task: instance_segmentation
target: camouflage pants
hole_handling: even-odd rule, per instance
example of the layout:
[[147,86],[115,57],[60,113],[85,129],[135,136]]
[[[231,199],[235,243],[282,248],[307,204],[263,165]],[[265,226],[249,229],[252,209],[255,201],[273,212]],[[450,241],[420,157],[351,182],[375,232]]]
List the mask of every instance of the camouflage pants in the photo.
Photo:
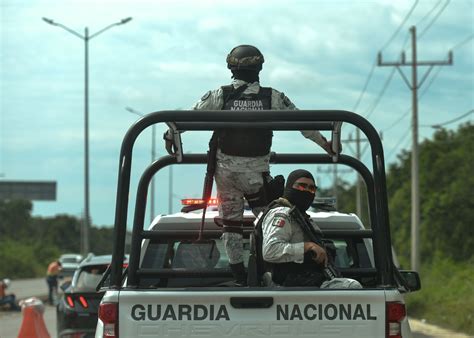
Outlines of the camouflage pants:
[[[243,220],[244,204],[244,194],[253,194],[259,191],[263,184],[263,180],[262,173],[258,172],[235,172],[218,167],[215,174],[215,179],[217,190],[217,196],[219,200],[219,213],[223,220],[238,222]],[[222,237],[230,264],[234,264],[243,262],[243,239],[242,234],[230,232],[224,232]],[[258,214],[263,208],[257,208],[253,210],[254,214]]]

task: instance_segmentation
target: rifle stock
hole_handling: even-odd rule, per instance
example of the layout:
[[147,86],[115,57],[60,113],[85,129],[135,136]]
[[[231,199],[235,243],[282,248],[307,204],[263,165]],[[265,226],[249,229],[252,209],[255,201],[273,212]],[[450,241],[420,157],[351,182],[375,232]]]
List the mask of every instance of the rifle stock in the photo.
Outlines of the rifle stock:
[[204,204],[199,205],[199,208],[193,209],[194,210],[200,209],[202,206],[203,210],[200,229],[199,234],[198,241],[201,241],[203,233],[204,228],[206,211],[212,192],[214,176],[216,168],[216,159],[218,142],[216,132],[214,132],[209,142],[209,149],[207,153],[207,166],[203,190],[203,198]]

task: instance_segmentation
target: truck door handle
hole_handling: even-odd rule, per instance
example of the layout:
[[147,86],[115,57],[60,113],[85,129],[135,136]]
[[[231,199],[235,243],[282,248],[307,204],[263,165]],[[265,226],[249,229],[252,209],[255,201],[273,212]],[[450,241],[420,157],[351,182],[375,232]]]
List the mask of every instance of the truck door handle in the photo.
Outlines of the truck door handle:
[[273,304],[273,297],[231,297],[230,300],[231,305],[235,308],[268,308],[272,306]]

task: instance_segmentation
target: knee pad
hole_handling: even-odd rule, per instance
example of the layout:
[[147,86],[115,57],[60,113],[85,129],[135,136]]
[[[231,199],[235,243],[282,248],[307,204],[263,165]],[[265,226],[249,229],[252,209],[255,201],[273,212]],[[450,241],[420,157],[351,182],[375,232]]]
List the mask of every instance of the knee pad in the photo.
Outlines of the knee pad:
[[248,203],[250,208],[253,209],[259,207],[263,207],[267,205],[268,204],[267,199],[265,196],[264,188],[262,187],[258,192],[251,194],[245,194],[244,196]]

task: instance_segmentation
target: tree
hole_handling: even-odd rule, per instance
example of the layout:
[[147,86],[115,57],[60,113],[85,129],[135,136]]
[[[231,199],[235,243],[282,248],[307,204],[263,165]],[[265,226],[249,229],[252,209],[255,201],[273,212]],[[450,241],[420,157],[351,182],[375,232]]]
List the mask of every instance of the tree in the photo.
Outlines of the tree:
[[[473,256],[474,232],[472,225],[474,218],[474,201],[472,194],[474,187],[474,158],[472,152],[474,145],[474,126],[468,123],[460,126],[456,132],[443,129],[436,132],[432,140],[424,140],[420,145],[420,206],[421,214],[420,231],[421,257],[422,261],[429,262],[436,251],[440,251],[446,256],[458,261],[466,261]],[[411,202],[411,181],[410,177],[411,163],[411,153],[405,151],[398,157],[399,162],[390,166],[387,176],[391,226],[395,248],[405,262],[409,261],[410,246]]]

